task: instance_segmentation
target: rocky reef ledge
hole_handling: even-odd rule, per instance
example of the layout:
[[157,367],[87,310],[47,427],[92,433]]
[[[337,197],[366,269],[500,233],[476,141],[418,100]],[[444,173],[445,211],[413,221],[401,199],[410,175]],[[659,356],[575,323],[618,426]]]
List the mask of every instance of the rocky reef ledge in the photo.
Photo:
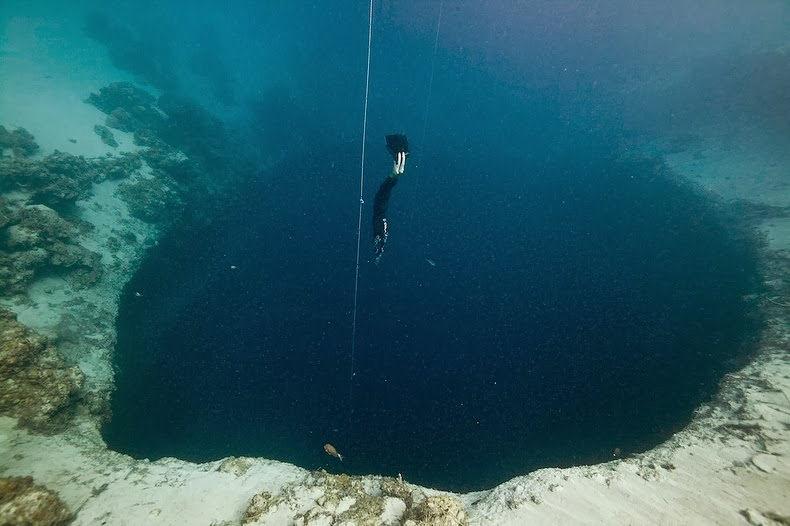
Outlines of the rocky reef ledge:
[[[25,129],[0,129],[0,416],[0,524],[73,524],[352,525],[391,524],[420,525],[597,523],[778,524],[790,523],[790,282],[790,190],[776,178],[765,177],[765,191],[745,195],[711,195],[749,212],[747,222],[764,233],[766,243],[762,253],[766,293],[754,298],[767,320],[752,363],[723,379],[718,397],[699,409],[688,427],[650,452],[593,466],[539,470],[483,492],[454,494],[418,487],[401,478],[331,474],[259,458],[229,458],[199,465],[170,458],[155,461],[137,460],[109,450],[99,434],[113,384],[111,360],[115,339],[115,321],[121,289],[147,249],[187,205],[187,197],[223,191],[218,185],[244,176],[246,168],[224,157],[228,140],[220,123],[190,102],[165,95],[158,98],[128,83],[114,83],[87,98],[104,116],[94,127],[114,153],[96,158],[57,152],[43,152]],[[708,190],[716,190],[716,174],[699,175],[699,155],[689,155],[697,164],[692,178],[680,158],[671,159],[674,170]]]

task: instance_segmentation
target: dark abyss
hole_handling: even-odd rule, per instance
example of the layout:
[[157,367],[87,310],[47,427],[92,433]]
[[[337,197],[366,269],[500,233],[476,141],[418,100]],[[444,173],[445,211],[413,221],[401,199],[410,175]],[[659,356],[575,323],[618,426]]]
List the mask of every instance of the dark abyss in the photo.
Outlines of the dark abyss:
[[[719,378],[741,358],[755,325],[742,298],[755,285],[756,269],[747,243],[730,235],[722,214],[691,190],[673,183],[659,164],[587,156],[582,148],[561,163],[459,162],[448,156],[434,156],[430,171],[409,167],[390,204],[391,240],[380,266],[370,264],[369,232],[364,232],[353,405],[350,416],[350,346],[356,214],[354,171],[357,153],[326,147],[284,163],[270,176],[251,181],[217,217],[180,225],[157,245],[125,289],[118,325],[117,387],[105,436],[112,448],[140,457],[174,456],[199,461],[234,455],[263,456],[336,472],[398,474],[420,484],[456,490],[481,489],[540,467],[609,460],[615,447],[626,454],[651,448],[689,421],[694,408],[714,392]],[[376,156],[372,188],[389,173],[390,163],[382,145]],[[342,465],[322,452],[322,444],[331,441],[346,458]]]

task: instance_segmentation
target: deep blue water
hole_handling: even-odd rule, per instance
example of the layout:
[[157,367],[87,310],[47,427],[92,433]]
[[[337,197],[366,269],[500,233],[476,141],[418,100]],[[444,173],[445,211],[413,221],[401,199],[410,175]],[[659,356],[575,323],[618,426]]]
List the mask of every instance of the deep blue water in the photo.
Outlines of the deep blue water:
[[[687,421],[694,407],[712,392],[722,371],[732,364],[751,328],[742,298],[755,272],[747,251],[727,237],[713,210],[694,194],[655,174],[656,166],[576,156],[554,164],[463,163],[449,158],[435,158],[430,171],[414,169],[395,189],[391,206],[392,239],[380,266],[372,265],[368,216],[365,221],[352,417],[349,402],[351,317],[355,238],[354,180],[343,175],[354,171],[356,151],[332,157],[330,148],[284,163],[273,177],[262,177],[243,189],[243,198],[208,227],[183,225],[160,242],[127,287],[119,319],[118,386],[107,436],[112,446],[142,457],[176,456],[203,461],[231,454],[257,455],[353,473],[401,474],[423,484],[456,489],[483,488],[534,468],[604,460],[617,448],[628,454],[659,442]],[[347,458],[341,466],[322,454],[323,442],[333,442]],[[378,183],[389,166],[383,147],[374,152],[382,169],[371,178]]]
[[[660,161],[623,156],[619,145],[629,137],[619,105],[591,77],[615,84],[624,74],[610,63],[634,64],[621,48],[595,48],[606,40],[596,30],[578,34],[578,42],[529,40],[535,59],[520,63],[506,37],[490,28],[469,34],[469,48],[458,45],[468,4],[447,12],[448,42],[437,54],[432,100],[426,103],[435,13],[426,14],[412,33],[403,30],[403,14],[387,3],[377,11],[377,44],[372,79],[355,373],[352,380],[350,359],[366,14],[364,8],[327,13],[326,26],[348,28],[342,35],[300,32],[293,75],[312,82],[283,82],[269,88],[242,116],[249,126],[249,149],[281,159],[215,203],[190,202],[190,214],[155,246],[125,289],[118,322],[117,389],[105,435],[112,448],[138,456],[208,460],[230,455],[255,455],[348,473],[402,474],[409,481],[449,489],[481,489],[539,467],[595,462],[651,448],[689,421],[694,407],[714,394],[719,378],[743,359],[756,326],[742,297],[754,290],[757,272],[750,241],[733,234],[733,219],[693,189],[677,183]],[[414,151],[390,204],[391,239],[380,265],[371,264],[370,216],[373,193],[391,168],[383,134],[408,132]],[[332,442],[346,458],[342,465],[321,451],[323,443]],[[316,31],[316,12],[291,16]]]

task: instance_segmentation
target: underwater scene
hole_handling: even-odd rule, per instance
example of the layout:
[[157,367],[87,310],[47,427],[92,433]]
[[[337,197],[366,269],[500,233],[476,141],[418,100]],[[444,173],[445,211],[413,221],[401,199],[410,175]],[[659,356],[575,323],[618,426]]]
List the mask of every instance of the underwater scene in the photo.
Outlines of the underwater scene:
[[404,0],[227,2],[4,0],[0,5],[0,525],[259,525],[788,524],[790,517],[790,6],[785,0],[680,2],[547,0]]

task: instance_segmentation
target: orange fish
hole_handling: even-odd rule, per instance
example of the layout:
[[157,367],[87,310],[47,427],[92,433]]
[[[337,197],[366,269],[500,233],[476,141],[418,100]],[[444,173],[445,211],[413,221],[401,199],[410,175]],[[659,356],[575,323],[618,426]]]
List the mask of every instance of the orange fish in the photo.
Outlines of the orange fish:
[[344,460],[342,456],[332,444],[326,443],[323,447],[324,451],[329,455],[337,458],[341,461]]

